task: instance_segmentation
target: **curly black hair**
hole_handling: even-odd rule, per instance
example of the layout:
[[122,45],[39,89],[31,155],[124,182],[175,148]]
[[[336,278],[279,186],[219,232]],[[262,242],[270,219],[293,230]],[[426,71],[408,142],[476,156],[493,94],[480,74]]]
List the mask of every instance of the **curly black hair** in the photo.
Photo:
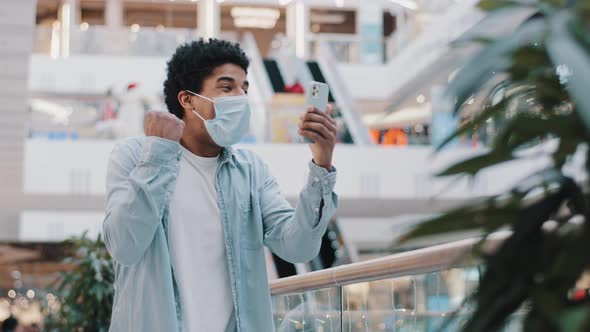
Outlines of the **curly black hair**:
[[171,113],[182,119],[184,115],[183,109],[178,100],[178,95],[180,91],[187,89],[200,93],[202,89],[203,81],[212,73],[215,68],[228,63],[234,64],[239,66],[247,72],[249,64],[249,60],[244,51],[240,48],[239,44],[212,38],[207,41],[202,39],[181,45],[176,50],[174,54],[167,64],[167,77],[164,83],[164,90],[165,102],[170,113]]

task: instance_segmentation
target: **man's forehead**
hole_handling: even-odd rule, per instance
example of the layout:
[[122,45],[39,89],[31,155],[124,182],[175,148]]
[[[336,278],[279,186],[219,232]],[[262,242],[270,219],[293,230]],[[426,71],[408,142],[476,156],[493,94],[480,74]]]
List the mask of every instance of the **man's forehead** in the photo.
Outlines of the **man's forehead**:
[[245,70],[240,67],[236,65],[232,64],[225,64],[217,67],[213,70],[212,75],[216,79],[223,77],[227,77],[232,78],[237,81],[240,80],[242,81],[246,79],[247,76]]

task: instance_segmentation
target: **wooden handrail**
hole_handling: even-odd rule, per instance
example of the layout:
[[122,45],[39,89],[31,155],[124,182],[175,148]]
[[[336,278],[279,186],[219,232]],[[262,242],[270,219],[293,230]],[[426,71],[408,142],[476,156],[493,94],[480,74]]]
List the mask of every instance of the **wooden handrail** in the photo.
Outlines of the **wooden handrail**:
[[[466,264],[462,258],[472,250],[474,246],[480,242],[480,238],[473,238],[406,252],[385,257],[304,274],[275,280],[270,283],[270,291],[272,295],[296,293],[325,288],[342,286],[356,283],[438,271]],[[487,252],[492,251],[505,239],[509,236],[510,232],[500,232],[490,235],[483,245],[483,249]]]

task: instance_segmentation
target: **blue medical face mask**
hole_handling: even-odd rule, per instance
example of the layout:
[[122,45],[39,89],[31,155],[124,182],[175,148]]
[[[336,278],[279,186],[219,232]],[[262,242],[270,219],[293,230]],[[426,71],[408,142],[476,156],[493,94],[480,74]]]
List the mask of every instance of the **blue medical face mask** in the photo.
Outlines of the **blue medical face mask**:
[[193,109],[192,112],[202,120],[209,134],[215,143],[222,147],[228,147],[239,142],[248,131],[250,126],[250,118],[251,112],[247,95],[238,96],[220,97],[212,99],[188,90],[185,90],[189,93],[209,101],[213,103],[215,111],[215,118],[210,120],[205,119]]

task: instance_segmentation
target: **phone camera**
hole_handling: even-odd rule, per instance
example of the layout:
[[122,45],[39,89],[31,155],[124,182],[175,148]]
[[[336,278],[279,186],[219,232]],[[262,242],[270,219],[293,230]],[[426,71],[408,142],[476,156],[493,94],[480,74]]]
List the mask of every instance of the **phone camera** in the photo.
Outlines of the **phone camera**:
[[317,85],[313,85],[312,90],[312,96],[315,97],[318,95],[319,91],[319,87]]

